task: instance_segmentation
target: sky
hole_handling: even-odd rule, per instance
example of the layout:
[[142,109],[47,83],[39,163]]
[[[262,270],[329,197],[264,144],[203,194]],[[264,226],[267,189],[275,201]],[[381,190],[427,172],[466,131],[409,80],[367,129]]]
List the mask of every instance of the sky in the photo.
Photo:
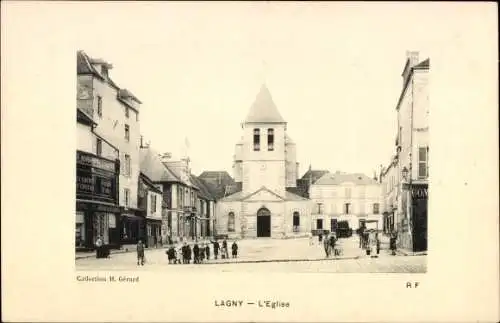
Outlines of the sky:
[[111,3],[93,3],[92,11],[86,16],[87,5],[83,4],[79,16],[71,17],[73,26],[78,26],[77,45],[92,57],[104,59],[114,65],[110,75],[119,86],[129,89],[143,102],[140,112],[141,132],[155,150],[179,156],[187,136],[189,143],[189,153],[193,174],[208,170],[226,170],[231,174],[234,146],[241,135],[241,125],[262,83],[267,85],[280,112],[288,123],[288,133],[297,145],[297,155],[301,176],[308,168],[350,172],[361,172],[370,176],[383,164],[388,164],[393,153],[396,133],[396,104],[402,89],[402,70],[405,63],[407,50],[419,50],[421,61],[428,57],[428,49],[439,40],[439,27],[421,22],[431,13],[426,7],[400,3],[390,4],[307,2],[287,3],[177,3],[123,3],[118,6]]

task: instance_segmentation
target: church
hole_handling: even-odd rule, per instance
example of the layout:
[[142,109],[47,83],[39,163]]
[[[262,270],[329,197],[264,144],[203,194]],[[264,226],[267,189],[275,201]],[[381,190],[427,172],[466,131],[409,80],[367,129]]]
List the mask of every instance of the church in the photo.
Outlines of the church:
[[231,238],[256,238],[260,237],[283,238],[307,235],[311,230],[311,215],[312,203],[310,199],[297,194],[298,171],[299,165],[296,159],[296,146],[287,133],[287,123],[282,117],[275,104],[267,87],[263,85],[250,109],[248,114],[242,125],[242,136],[236,145],[233,166],[233,176],[237,189],[217,202],[216,221],[215,225],[218,234],[224,234]]

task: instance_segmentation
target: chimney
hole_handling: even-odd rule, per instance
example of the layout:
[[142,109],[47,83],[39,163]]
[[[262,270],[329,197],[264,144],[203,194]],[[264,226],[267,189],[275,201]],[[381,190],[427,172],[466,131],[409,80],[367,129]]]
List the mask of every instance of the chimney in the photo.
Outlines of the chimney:
[[409,60],[409,66],[410,68],[418,64],[419,56],[419,52],[417,51],[407,51],[406,54],[407,60]]

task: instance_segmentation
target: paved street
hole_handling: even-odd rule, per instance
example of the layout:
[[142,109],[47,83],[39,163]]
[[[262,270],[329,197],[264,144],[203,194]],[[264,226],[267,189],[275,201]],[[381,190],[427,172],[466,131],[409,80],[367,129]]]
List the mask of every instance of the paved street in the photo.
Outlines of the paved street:
[[386,243],[382,245],[382,250],[379,258],[371,258],[365,255],[363,250],[359,249],[357,237],[346,239],[340,239],[339,242],[343,250],[343,255],[334,259],[326,259],[322,245],[319,245],[316,237],[314,245],[310,245],[308,239],[294,239],[284,240],[264,239],[239,241],[239,259],[219,260],[211,260],[203,264],[175,265],[169,265],[164,249],[154,249],[146,251],[146,264],[140,267],[136,265],[136,256],[134,252],[130,253],[114,254],[108,259],[97,259],[93,257],[76,260],[76,270],[130,270],[149,271],[153,270],[170,271],[196,271],[201,270],[205,272],[211,271],[220,272],[254,272],[258,271],[275,272],[319,272],[360,273],[364,272],[399,273],[421,273],[426,272],[426,256],[390,256]]

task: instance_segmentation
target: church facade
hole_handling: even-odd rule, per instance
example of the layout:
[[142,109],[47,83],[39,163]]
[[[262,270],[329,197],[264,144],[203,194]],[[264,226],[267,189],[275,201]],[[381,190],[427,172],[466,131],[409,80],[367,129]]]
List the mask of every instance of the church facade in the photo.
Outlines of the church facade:
[[233,165],[233,176],[239,190],[219,200],[217,204],[216,227],[218,234],[226,234],[231,238],[250,238],[261,237],[282,238],[307,235],[311,230],[311,217],[312,203],[309,199],[293,193],[297,191],[298,165],[296,158],[296,146],[287,133],[287,123],[280,114],[267,87],[263,84],[245,120],[242,124],[242,135],[236,146]]

